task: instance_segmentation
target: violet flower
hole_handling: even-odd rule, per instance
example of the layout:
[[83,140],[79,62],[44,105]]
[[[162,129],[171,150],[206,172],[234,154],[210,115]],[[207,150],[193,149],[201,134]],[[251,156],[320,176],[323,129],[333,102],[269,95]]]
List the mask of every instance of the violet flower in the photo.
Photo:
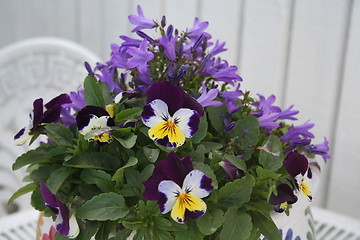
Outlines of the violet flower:
[[304,149],[308,151],[310,153],[320,155],[322,156],[325,162],[327,162],[328,159],[330,159],[330,155],[328,154],[330,149],[329,147],[329,143],[327,139],[325,138],[324,137],[324,142],[320,144],[310,144],[304,147]]
[[107,143],[111,142],[112,138],[110,134],[112,128],[115,124],[113,118],[111,118],[109,113],[104,109],[100,107],[92,106],[87,106],[79,111],[76,117],[77,126],[80,134],[84,135],[85,139],[89,141],[95,140],[100,143]]
[[219,43],[219,40],[217,40],[214,47],[213,48],[210,52],[209,55],[214,56],[217,54],[218,54],[222,52],[223,52],[228,50],[224,48],[225,44],[225,42]]
[[236,81],[242,81],[242,78],[236,73],[238,69],[237,68],[236,66],[228,66],[227,62],[225,62],[225,67],[214,74],[213,76],[216,81],[221,81],[234,85]]
[[137,11],[138,15],[132,15],[128,16],[128,20],[133,24],[137,26],[131,31],[134,32],[144,29],[150,29],[156,26],[156,23],[151,19],[149,19],[144,16],[142,8],[141,8],[139,4],[137,7]]
[[204,108],[208,106],[218,107],[223,105],[223,103],[219,101],[213,100],[217,97],[218,93],[218,90],[216,89],[211,89],[208,91],[204,83],[202,83],[202,93],[200,97],[197,100]]
[[210,37],[212,36],[208,33],[204,32],[207,28],[209,24],[206,20],[206,22],[199,22],[199,19],[197,18],[195,18],[193,27],[191,28],[187,31],[189,38],[193,39],[197,39],[202,35],[208,39],[212,38]]
[[109,88],[110,92],[114,93],[115,95],[121,92],[121,88],[119,86],[114,80],[114,74],[115,68],[111,66],[106,65],[99,68],[99,69],[101,72],[101,74],[96,74],[100,81],[107,83],[107,84]]
[[294,194],[293,190],[289,185],[285,184],[279,184],[281,185],[277,186],[277,195],[274,195],[274,193],[270,196],[269,203],[273,205],[274,205],[274,209],[275,211],[280,213],[287,209],[288,205],[288,204],[292,204],[296,202],[297,202],[298,198]]
[[147,68],[147,63],[153,59],[155,54],[151,53],[153,52],[147,51],[148,44],[147,40],[143,40],[140,45],[139,48],[133,47],[128,47],[127,49],[127,53],[131,55],[132,57],[128,59],[126,66],[128,70],[129,69],[137,67],[139,71],[144,72],[148,71]]
[[206,204],[201,198],[207,197],[211,192],[213,188],[211,179],[198,170],[193,170],[192,161],[188,156],[181,159],[173,152],[170,152],[165,160],[160,161],[156,163],[154,171],[151,177],[143,183],[145,187],[143,195],[145,199],[157,201],[161,213],[164,214],[171,211],[171,217],[179,223],[183,223],[189,220],[201,217],[206,212]]
[[230,181],[234,181],[236,179],[240,179],[243,175],[244,177],[244,172],[240,169],[239,169],[235,166],[229,161],[228,160],[224,160],[219,163],[220,167],[221,166],[228,176],[230,180]]
[[164,47],[164,52],[166,56],[170,61],[174,61],[176,58],[176,53],[175,48],[178,37],[179,36],[174,37],[166,35],[159,39],[159,41],[160,45]]
[[175,148],[184,144],[186,138],[194,136],[198,129],[200,121],[200,116],[204,115],[204,110],[198,102],[189,95],[184,92],[181,88],[174,85],[168,81],[162,81],[154,84],[149,88],[147,98],[147,105],[145,105],[142,115],[142,120],[144,124],[150,128],[148,132],[150,138],[160,144],[164,146]]
[[284,134],[281,138],[282,141],[284,142],[289,141],[302,139],[299,137],[301,136],[305,138],[314,138],[314,136],[309,130],[314,127],[314,124],[310,123],[307,121],[302,125],[296,126],[292,125],[289,129],[287,133]]
[[[33,110],[30,116],[30,121],[29,125],[23,128],[14,136],[15,144],[18,145],[23,145],[27,140],[31,138],[41,125],[45,123],[51,123],[58,122],[60,119],[61,112],[63,108],[63,105],[71,102],[70,97],[66,94],[61,94],[50,101],[47,104],[43,105],[43,98],[36,99],[33,103]],[[44,112],[44,107],[46,109]]]
[[45,183],[41,182],[40,183],[40,187],[42,194],[42,196],[46,206],[53,212],[56,217],[55,226],[57,232],[62,235],[71,238],[76,238],[80,231],[74,214],[70,218],[69,215],[69,210],[67,206],[56,197],[56,195],[51,192],[48,188]]
[[308,160],[305,156],[295,151],[288,153],[284,161],[284,166],[287,171],[291,177],[292,177],[299,192],[300,192],[310,201],[312,200],[312,196],[310,186],[310,180],[312,176],[311,169],[309,168],[309,164]]

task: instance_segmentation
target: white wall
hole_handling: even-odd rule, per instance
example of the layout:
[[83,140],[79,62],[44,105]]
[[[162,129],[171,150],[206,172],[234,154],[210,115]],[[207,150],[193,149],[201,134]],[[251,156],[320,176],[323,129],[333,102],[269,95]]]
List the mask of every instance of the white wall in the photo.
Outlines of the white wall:
[[245,79],[242,88],[267,95],[277,94],[278,104],[284,107],[295,104],[296,109],[301,111],[300,124],[309,119],[316,124],[314,131],[318,143],[323,142],[323,136],[328,136],[332,149],[331,153],[332,157],[324,172],[321,193],[317,198],[316,204],[353,216],[360,218],[360,173],[360,158],[358,154],[360,130],[360,101],[358,97],[360,90],[360,0],[188,0],[179,1],[171,0],[138,1],[132,0],[0,0],[0,48],[21,39],[39,36],[56,36],[72,40],[89,48],[106,61],[110,52],[109,43],[119,42],[118,35],[128,35],[131,29],[126,16],[136,13],[136,5],[140,2],[147,17],[160,20],[163,14],[167,15],[168,22],[180,29],[191,27],[195,16],[210,22],[209,31],[214,37],[227,42],[228,52],[222,57],[239,66],[239,73]]

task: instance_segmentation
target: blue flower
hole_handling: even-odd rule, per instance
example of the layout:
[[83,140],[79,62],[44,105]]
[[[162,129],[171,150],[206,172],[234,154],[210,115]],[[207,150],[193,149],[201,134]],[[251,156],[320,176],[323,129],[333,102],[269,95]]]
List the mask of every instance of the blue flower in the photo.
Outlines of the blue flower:
[[149,19],[144,16],[142,8],[141,8],[139,4],[137,7],[137,11],[138,15],[132,15],[128,16],[129,21],[136,26],[132,31],[133,32],[135,32],[144,29],[148,29],[152,28],[156,26],[156,23],[151,19]]

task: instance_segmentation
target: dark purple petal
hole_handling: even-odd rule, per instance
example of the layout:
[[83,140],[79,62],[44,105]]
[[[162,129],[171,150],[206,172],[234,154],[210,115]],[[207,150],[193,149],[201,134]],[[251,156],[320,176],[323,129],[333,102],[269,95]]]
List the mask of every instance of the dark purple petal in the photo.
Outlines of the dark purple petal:
[[197,100],[190,95],[188,94],[184,94],[183,97],[183,104],[182,108],[188,108],[197,111],[200,117],[204,115],[204,111],[203,107],[199,104]]
[[19,139],[25,132],[26,127],[25,129],[25,127],[23,128],[14,136],[14,140]]
[[186,208],[184,218],[184,222],[186,222],[190,220],[194,220],[199,218],[204,215],[205,212],[197,210],[195,211],[190,211],[187,209]]
[[296,151],[292,152],[290,152],[286,157],[284,161],[284,165],[288,173],[293,177],[297,176],[299,174],[305,175],[306,172],[308,168],[308,160],[305,156],[301,154]]
[[[109,116],[109,113],[104,109],[100,107],[94,106],[86,106],[86,107],[79,111],[76,117],[76,122],[79,130],[83,129],[86,125],[87,126],[90,120],[94,115],[98,117],[105,116]],[[111,118],[109,118],[107,125],[110,126],[114,126],[115,124],[113,119]]]
[[56,229],[61,235],[66,236],[68,235],[70,230],[69,221],[69,211],[68,207],[59,200],[57,199],[58,206],[60,211],[60,214],[62,218],[62,223],[60,223],[56,225]]
[[192,162],[191,158],[187,156],[181,159],[177,156],[175,152],[170,152],[165,160],[160,161],[155,164],[155,168],[153,173],[151,177],[143,183],[145,188],[143,195],[145,199],[150,200],[158,200],[159,197],[158,192],[158,186],[161,181],[166,180],[171,180],[180,186],[181,186],[187,174],[193,170]]
[[293,190],[289,185],[285,184],[280,184],[277,188],[278,195],[276,196],[273,194],[270,196],[269,203],[273,205],[279,205],[285,202],[292,204],[296,202],[297,201],[297,197],[294,194]]
[[37,99],[33,102],[33,128],[30,130],[32,131],[42,122],[43,118],[43,99],[41,98]]
[[224,160],[220,162],[220,165],[226,173],[231,181],[233,181],[242,177],[243,175],[244,177],[244,172],[236,167],[231,162],[227,160]]
[[151,117],[155,116],[155,114],[154,110],[151,106],[150,104],[146,104],[143,109],[142,116],[143,122],[147,122]]
[[44,182],[40,182],[40,187],[42,194],[42,196],[46,206],[53,208],[57,208],[58,206],[58,202],[56,197],[48,188]]
[[69,96],[70,95],[64,94],[60,94],[60,95],[54,98],[46,104],[45,105],[46,108],[49,109],[53,108],[53,107],[65,104],[68,104],[72,102]]
[[203,189],[204,189],[208,192],[211,192],[212,191],[214,187],[212,185],[212,179],[210,178],[205,175],[204,175],[201,180],[200,184],[200,188]]
[[52,123],[57,122],[60,118],[60,116],[62,108],[60,105],[57,105],[44,112],[42,123]]
[[88,73],[88,75],[93,76],[94,76],[94,73],[89,63],[85,61],[84,64],[85,67]]
[[162,81],[152,85],[148,90],[147,95],[147,103],[148,103],[156,99],[160,99],[162,100],[167,104],[169,112],[171,116],[179,109],[183,107],[184,96],[185,94],[182,89],[172,84],[171,82],[167,81]]

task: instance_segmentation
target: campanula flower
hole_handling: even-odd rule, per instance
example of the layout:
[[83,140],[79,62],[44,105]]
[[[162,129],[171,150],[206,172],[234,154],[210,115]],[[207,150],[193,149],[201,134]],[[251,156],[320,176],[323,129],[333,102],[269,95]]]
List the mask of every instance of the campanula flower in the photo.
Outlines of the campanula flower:
[[207,21],[203,22],[199,22],[199,19],[197,18],[195,18],[193,27],[191,28],[187,31],[189,38],[193,39],[197,39],[196,40],[202,35],[210,40],[211,36],[209,33],[204,32],[207,28],[209,24]]
[[115,124],[113,118],[111,118],[109,113],[104,109],[100,107],[92,106],[87,106],[79,111],[76,117],[77,126],[80,134],[84,135],[85,139],[90,141],[94,140],[101,143],[109,143],[112,139],[110,133],[112,130],[112,128]]
[[314,127],[314,124],[310,123],[307,121],[302,125],[296,126],[292,125],[289,129],[281,138],[282,142],[297,140],[301,139],[300,135],[301,136],[305,138],[314,138],[314,136],[309,130]]
[[310,186],[311,176],[312,178],[311,170],[309,167],[308,159],[303,155],[297,152],[298,151],[294,151],[289,153],[288,153],[284,161],[284,164],[285,168],[289,174],[293,179],[298,190],[301,193],[310,201],[312,200],[312,196]]
[[128,47],[127,52],[129,54],[133,57],[129,58],[126,65],[127,69],[129,69],[137,67],[139,71],[146,72],[147,70],[147,63],[153,59],[155,54],[151,53],[153,52],[147,51],[148,44],[147,40],[144,39],[141,43],[139,47],[140,48],[132,47]]
[[49,190],[45,183],[41,182],[40,183],[40,187],[42,194],[42,196],[46,206],[53,212],[56,217],[55,224],[56,231],[60,234],[64,236],[66,236],[70,238],[76,238],[80,231],[74,214],[70,217],[69,214],[69,208],[62,202]]
[[208,91],[204,83],[202,83],[202,93],[200,97],[196,100],[204,107],[210,106],[217,107],[222,106],[223,104],[222,102],[214,100],[217,96],[218,94],[218,90],[214,88],[215,89],[211,89]]
[[324,137],[324,142],[320,144],[313,144],[303,147],[310,153],[317,154],[322,156],[325,162],[330,158],[330,155],[328,154],[330,149],[329,147],[329,143],[327,139],[325,138]]
[[213,75],[214,79],[217,81],[222,81],[230,84],[234,86],[235,82],[238,81],[242,81],[242,78],[236,73],[238,69],[237,68],[236,66],[228,66],[227,62],[225,62],[225,67],[221,69]]
[[151,19],[149,19],[144,16],[142,8],[141,8],[139,4],[137,7],[137,11],[138,15],[129,15],[128,18],[130,22],[137,26],[131,31],[134,32],[144,29],[150,29],[156,26],[156,23]]
[[199,126],[200,118],[204,113],[200,104],[189,95],[188,95],[180,88],[167,81],[163,81],[154,84],[148,89],[147,102],[142,113],[142,120],[144,124],[150,128],[148,132],[151,139],[164,146],[176,148],[184,144],[186,138],[191,138],[197,131]]

